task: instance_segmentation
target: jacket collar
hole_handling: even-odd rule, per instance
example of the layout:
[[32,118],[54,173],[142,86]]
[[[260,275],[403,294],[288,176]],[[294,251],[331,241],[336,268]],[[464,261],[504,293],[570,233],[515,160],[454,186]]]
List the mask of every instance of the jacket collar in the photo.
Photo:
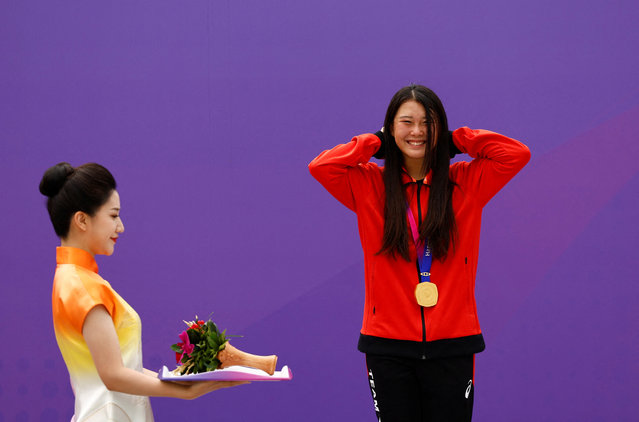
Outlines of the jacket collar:
[[[412,183],[416,183],[418,181],[417,180],[411,177],[408,173],[404,167],[402,167],[402,171],[401,176],[402,184],[405,185]],[[429,186],[432,179],[432,170],[430,170],[426,175],[424,179],[424,184]]]

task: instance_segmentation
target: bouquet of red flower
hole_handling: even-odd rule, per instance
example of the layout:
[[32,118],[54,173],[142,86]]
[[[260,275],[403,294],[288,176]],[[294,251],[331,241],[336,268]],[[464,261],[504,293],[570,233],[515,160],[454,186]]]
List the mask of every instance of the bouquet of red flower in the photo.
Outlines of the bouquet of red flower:
[[226,337],[226,330],[220,332],[215,324],[210,319],[206,322],[198,320],[196,315],[195,321],[184,321],[189,328],[179,335],[181,342],[172,345],[171,349],[176,353],[176,361],[179,366],[174,371],[182,375],[213,371],[217,369],[237,365],[247,366],[260,369],[272,375],[275,371],[277,356],[259,356],[246,353],[232,346]]
[[224,349],[224,347],[228,341],[226,338],[226,330],[221,333],[215,323],[210,320],[206,322],[198,320],[196,315],[196,320],[188,322],[184,321],[189,328],[181,333],[179,337],[181,341],[171,346],[171,348],[176,354],[176,361],[180,366],[175,371],[183,375],[192,373],[196,373],[212,371],[220,367],[221,363],[218,357],[219,351]]

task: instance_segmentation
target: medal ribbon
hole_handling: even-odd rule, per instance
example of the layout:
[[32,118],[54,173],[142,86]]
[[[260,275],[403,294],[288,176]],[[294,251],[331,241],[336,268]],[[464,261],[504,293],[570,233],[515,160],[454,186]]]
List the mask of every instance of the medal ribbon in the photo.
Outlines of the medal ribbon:
[[413,239],[416,247],[418,258],[418,263],[420,271],[420,282],[430,282],[430,271],[432,263],[432,256],[430,248],[428,246],[427,242],[420,242],[418,228],[411,210],[407,202],[407,214]]

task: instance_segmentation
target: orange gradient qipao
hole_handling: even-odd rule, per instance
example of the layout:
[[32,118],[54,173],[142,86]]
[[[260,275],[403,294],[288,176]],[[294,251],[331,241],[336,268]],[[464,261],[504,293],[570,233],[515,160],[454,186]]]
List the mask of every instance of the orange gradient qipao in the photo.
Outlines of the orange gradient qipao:
[[110,284],[98,275],[98,267],[93,257],[84,250],[68,247],[58,247],[56,251],[57,265],[53,285],[52,300],[53,320],[56,339],[70,375],[72,387],[75,395],[75,421],[153,421],[149,398],[110,391],[106,387],[100,378],[87,345],[82,334],[83,323],[90,310],[96,306],[103,305],[111,316],[118,336],[123,362],[126,367],[142,372],[141,323],[139,316],[131,306],[111,288]]

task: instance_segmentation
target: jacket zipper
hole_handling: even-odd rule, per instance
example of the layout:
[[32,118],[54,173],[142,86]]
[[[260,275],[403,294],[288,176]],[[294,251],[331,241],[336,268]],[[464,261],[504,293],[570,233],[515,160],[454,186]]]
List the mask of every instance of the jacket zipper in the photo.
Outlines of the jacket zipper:
[[[424,308],[420,306],[421,319],[422,325],[422,343],[423,347],[421,359],[426,359],[426,332],[425,319]],[[421,188],[424,184],[424,179],[416,181],[417,187],[417,192],[416,199],[417,197],[418,219],[418,228],[421,226],[422,218],[420,195]],[[419,257],[418,257],[416,263],[417,267],[418,283],[422,279],[420,278]]]

